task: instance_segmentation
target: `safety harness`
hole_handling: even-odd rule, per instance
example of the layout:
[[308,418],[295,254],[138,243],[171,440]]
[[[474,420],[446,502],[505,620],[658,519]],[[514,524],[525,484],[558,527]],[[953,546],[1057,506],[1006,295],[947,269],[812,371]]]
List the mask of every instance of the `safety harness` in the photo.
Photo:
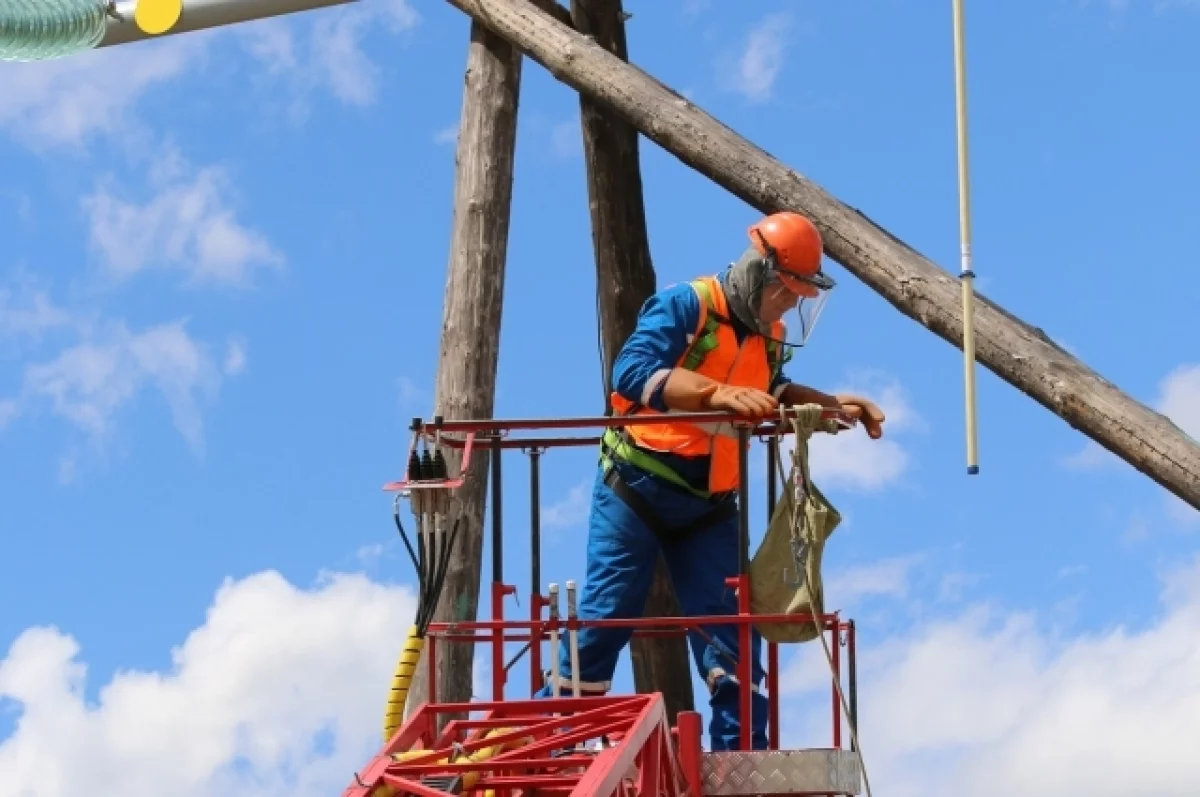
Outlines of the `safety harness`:
[[[634,444],[623,429],[610,428],[602,435],[600,461],[605,471],[605,482],[631,509],[661,541],[676,540],[737,515],[735,493],[714,494],[710,491],[697,488],[659,458]],[[699,498],[716,502],[712,508],[694,520],[681,526],[671,526],[662,521],[644,497],[628,486],[613,461],[619,460],[654,475]],[[732,326],[732,321],[718,311],[706,280],[695,280],[691,284],[702,300],[700,331],[692,338],[679,366],[690,371],[698,371],[708,355],[718,346],[718,331],[722,325]],[[766,347],[770,382],[792,357],[791,349],[768,337]]]

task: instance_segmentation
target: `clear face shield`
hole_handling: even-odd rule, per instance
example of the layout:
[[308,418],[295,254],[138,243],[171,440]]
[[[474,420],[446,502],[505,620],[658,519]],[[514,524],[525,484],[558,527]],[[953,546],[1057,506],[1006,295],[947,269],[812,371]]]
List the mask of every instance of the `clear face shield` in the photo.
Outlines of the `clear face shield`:
[[768,261],[759,303],[759,317],[764,326],[768,327],[777,321],[783,322],[785,328],[778,341],[784,344],[799,347],[806,345],[835,284],[834,280],[821,271],[813,275],[803,275],[773,267]]

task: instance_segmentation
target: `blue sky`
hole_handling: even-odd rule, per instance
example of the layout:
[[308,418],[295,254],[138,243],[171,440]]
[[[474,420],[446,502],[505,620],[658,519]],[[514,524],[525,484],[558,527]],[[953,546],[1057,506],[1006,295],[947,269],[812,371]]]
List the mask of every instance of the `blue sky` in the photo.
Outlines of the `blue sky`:
[[[0,558],[0,794],[65,795],[84,775],[123,795],[171,783],[184,794],[247,793],[331,793],[375,746],[387,675],[411,615],[411,571],[378,486],[401,473],[408,419],[432,410],[468,19],[447,3],[371,0],[352,6],[35,65],[5,64],[0,116],[0,424],[4,556]],[[830,599],[861,624],[863,740],[873,787],[892,794],[938,793],[930,772],[953,772],[958,794],[1116,792],[1136,783],[1161,795],[1192,794],[1200,772],[1184,738],[1200,732],[1199,516],[980,366],[980,476],[965,476],[961,355],[831,263],[840,284],[791,377],[827,390],[850,386],[878,398],[891,418],[883,442],[852,436],[817,442],[815,475],[847,518],[825,554]],[[1198,119],[1188,101],[1197,66],[1187,47],[1200,30],[1193,3],[1025,1],[968,8],[974,247],[979,289],[1075,352],[1107,378],[1200,437],[1200,353],[1189,333],[1200,233],[1193,223]],[[641,66],[953,272],[959,267],[949,4],[729,4],[692,0],[681,4],[627,2],[630,55]],[[498,416],[589,415],[602,411],[590,238],[576,93],[525,61],[496,408]],[[651,245],[660,285],[719,270],[742,250],[753,211],[645,139],[641,147]],[[552,452],[544,468],[545,580],[581,579],[592,451]],[[785,732],[797,743],[824,743],[827,701],[819,647],[786,653]],[[516,452],[505,461],[508,576],[526,591],[527,468]],[[1107,751],[1103,776],[1061,761]],[[86,750],[88,766],[47,775]],[[187,773],[167,775],[187,745]],[[760,482],[754,528],[763,528]]]

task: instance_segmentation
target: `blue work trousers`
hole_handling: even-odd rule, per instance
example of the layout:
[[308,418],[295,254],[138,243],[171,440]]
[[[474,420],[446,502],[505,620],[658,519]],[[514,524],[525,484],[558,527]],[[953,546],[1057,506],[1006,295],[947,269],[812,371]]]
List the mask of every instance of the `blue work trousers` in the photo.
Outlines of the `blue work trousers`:
[[[605,482],[605,468],[601,467],[593,487],[588,539],[586,579],[577,609],[581,619],[641,618],[661,549],[684,616],[735,614],[737,610],[736,594],[724,581],[738,574],[738,529],[736,513],[665,544]],[[709,733],[713,751],[740,748],[739,685],[736,679],[739,644],[737,626],[724,624],[703,626],[703,633],[689,632],[689,642],[698,674],[709,685],[711,714]],[[678,528],[690,523],[712,509],[712,504],[690,495],[625,462],[614,464],[630,488],[642,495],[664,525]],[[582,692],[592,694],[608,692],[619,655],[633,632],[627,628],[581,628],[578,641]],[[766,749],[767,701],[759,690],[764,674],[760,664],[761,636],[752,631],[752,670],[755,689],[752,698],[752,744],[755,749]],[[570,660],[567,639],[562,637],[558,667],[560,694],[570,694]],[[549,697],[552,688],[547,684],[535,697]]]

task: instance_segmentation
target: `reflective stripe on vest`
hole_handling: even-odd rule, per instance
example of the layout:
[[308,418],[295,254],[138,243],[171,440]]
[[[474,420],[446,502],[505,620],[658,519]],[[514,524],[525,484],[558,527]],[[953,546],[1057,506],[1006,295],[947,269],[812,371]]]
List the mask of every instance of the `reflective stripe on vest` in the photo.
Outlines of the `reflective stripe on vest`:
[[[704,424],[682,423],[649,424],[626,427],[624,432],[604,435],[606,448],[616,456],[700,495],[726,492],[736,489],[738,482],[737,430],[730,422]],[[718,280],[712,276],[696,279],[691,284],[701,300],[701,309],[690,345],[674,366],[691,370],[724,384],[751,387],[767,392],[781,362],[768,355],[767,339],[758,335],[748,335],[739,347],[731,322],[724,293]],[[662,462],[637,450],[631,443],[641,448],[688,457],[711,456],[710,474],[707,491],[698,491]],[[616,414],[655,415],[662,414],[634,403],[615,392],[610,397]],[[783,328],[777,322],[772,329],[772,337],[782,340]]]

